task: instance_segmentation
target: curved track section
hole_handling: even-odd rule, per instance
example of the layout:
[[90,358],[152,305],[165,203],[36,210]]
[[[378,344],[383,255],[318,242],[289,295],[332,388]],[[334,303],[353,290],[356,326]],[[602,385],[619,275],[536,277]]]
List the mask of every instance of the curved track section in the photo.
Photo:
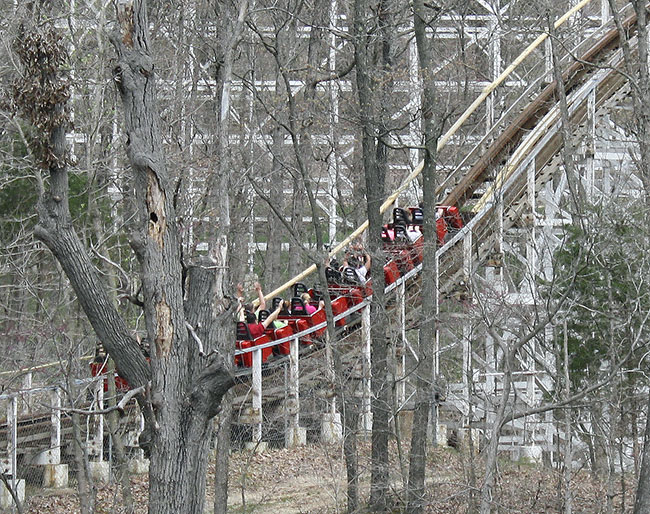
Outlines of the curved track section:
[[[530,207],[545,183],[553,178],[561,163],[560,151],[562,146],[561,125],[555,82],[548,84],[535,96],[531,97],[531,91],[540,91],[541,78],[529,87],[519,100],[443,182],[439,191],[446,192],[442,204],[463,206],[473,216],[469,223],[438,251],[440,294],[449,297],[469,283],[473,271],[489,262],[492,256],[502,254],[501,242],[504,231],[514,226],[525,228],[531,226]],[[581,57],[577,60],[569,56],[565,61],[564,77],[571,125],[575,134],[585,130],[585,122],[594,112],[603,111],[622,101],[628,92],[625,77],[621,72],[623,61],[618,30],[606,25],[582,42],[573,54]],[[324,384],[322,351],[311,351],[315,358],[313,365],[306,364],[310,359],[301,359],[300,387],[318,388],[318,384]],[[406,292],[412,306],[417,310],[421,265],[387,288],[388,293]],[[253,369],[253,389],[243,383],[236,402],[241,412],[247,410],[244,406],[252,397],[254,413],[260,408],[263,400],[253,398],[260,394],[261,370],[256,380]],[[354,349],[348,359],[351,368],[358,367],[365,362],[358,349],[366,344],[360,330],[354,329],[345,333],[342,338]],[[273,379],[269,368],[268,387],[264,387],[264,403],[274,404],[286,398],[286,384],[281,380]],[[384,204],[382,210],[387,210],[407,184],[421,172],[421,165]],[[306,276],[311,271],[307,270],[268,295],[275,296]],[[366,222],[331,253],[335,253],[367,228]],[[627,31],[633,30],[636,18],[629,15],[623,22]],[[358,311],[369,302],[368,298],[353,310]],[[441,141],[442,147],[450,136],[448,132]],[[403,316],[395,323],[406,323]],[[340,316],[354,314],[347,311]]]
[[[472,272],[502,252],[501,243],[503,232],[513,226],[530,226],[529,211],[536,194],[554,175],[561,163],[560,119],[554,83],[547,84],[538,95],[543,77],[529,87],[487,134],[446,178],[440,186],[440,193],[446,192],[443,204],[464,206],[473,216],[463,229],[436,252],[439,262],[439,285],[441,294],[449,296],[462,284],[467,284]],[[565,77],[571,123],[578,132],[583,131],[585,122],[594,111],[603,111],[623,100],[627,93],[627,85],[623,74],[619,72],[622,62],[618,32],[610,27],[603,27],[590,38],[582,42],[575,54],[581,56],[580,60],[566,59]],[[240,413],[240,422],[254,424],[262,423],[261,408],[279,408],[293,412],[294,406],[285,404],[287,399],[298,401],[299,391],[288,384],[287,376],[298,372],[298,339],[325,326],[321,324],[293,337],[273,342],[269,346],[294,341],[295,353],[282,361],[271,364],[263,370],[258,356],[252,369],[241,371],[241,383],[236,390],[235,411]],[[365,298],[362,302],[339,316],[350,320],[341,336],[340,344],[349,347],[344,363],[361,379],[361,369],[368,365],[366,356],[358,349],[364,347],[366,335],[362,333],[360,319],[371,298]],[[313,345],[300,356],[299,387],[315,390],[328,387],[323,371],[324,353],[318,345]],[[418,309],[420,264],[386,288],[393,298],[403,296],[412,308],[412,316]],[[494,84],[488,87],[440,141],[440,149],[472,112],[514,68],[510,66]],[[383,213],[393,204],[398,196],[421,171],[420,165],[382,205]],[[267,296],[272,297],[280,294],[314,270],[314,265]],[[397,314],[395,324],[403,326],[408,323],[407,315],[399,311],[397,302],[393,300],[388,306]],[[337,253],[367,228],[366,222],[331,252]],[[20,420],[17,430],[24,426],[42,422],[42,414]],[[627,30],[633,29],[636,19],[631,15],[623,21]],[[45,440],[50,436],[36,434],[28,437]],[[588,0],[583,0],[576,8],[587,5]],[[46,423],[42,426],[44,434],[49,430]],[[521,60],[531,53],[527,48]],[[535,44],[539,45],[544,38],[540,36]]]

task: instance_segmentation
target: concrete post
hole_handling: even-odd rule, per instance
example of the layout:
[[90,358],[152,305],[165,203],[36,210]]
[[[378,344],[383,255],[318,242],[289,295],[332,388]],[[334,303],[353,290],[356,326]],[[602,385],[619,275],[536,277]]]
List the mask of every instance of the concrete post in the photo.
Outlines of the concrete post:
[[[97,459],[88,463],[92,478],[97,482],[108,482],[110,479],[110,464],[108,461],[104,462],[103,457],[104,419],[102,415],[98,415],[97,423],[95,433],[91,442],[92,450]],[[100,378],[96,384],[96,410],[103,410],[104,406],[104,379]],[[108,380],[114,380],[113,376],[106,375]]]
[[371,394],[371,349],[370,326],[370,307],[366,306],[361,312],[362,334],[362,394],[361,431],[370,433],[372,429]]
[[[17,477],[17,425],[18,403],[17,398],[14,396],[9,399],[7,407],[7,451],[8,459],[5,466],[5,472],[11,476],[10,483],[11,487],[16,494],[20,502],[24,502],[25,484],[24,479],[18,480]],[[5,486],[0,488],[0,508],[7,509],[13,506],[13,498]]]
[[36,457],[35,464],[43,465],[43,487],[48,488],[66,488],[68,485],[68,464],[61,464],[61,397],[58,388],[51,391],[50,395],[51,415],[51,419],[50,448]]
[[403,281],[397,289],[399,312],[400,333],[395,350],[396,366],[397,366],[396,373],[397,385],[396,389],[397,401],[399,408],[405,403],[406,397],[406,391],[405,370],[406,364],[405,359],[406,337],[406,318],[405,295],[405,285]]
[[61,448],[61,398],[59,389],[57,388],[50,393],[50,400],[52,408],[51,417],[50,451],[52,456],[52,460],[51,464],[60,464]]
[[[97,430],[96,434],[95,439],[97,446],[98,451],[97,455],[99,463],[103,461],[103,449],[104,427],[104,417],[99,414],[97,422]],[[98,385],[97,396],[97,410],[103,410],[104,406],[104,384],[101,380]],[[109,377],[108,380],[114,380],[114,377]]]
[[262,355],[261,350],[257,349],[253,351],[252,382],[253,389],[252,393],[252,401],[254,413],[257,421],[254,426],[253,433],[253,442],[257,443],[262,440],[262,372],[261,368],[262,360]]
[[285,446],[288,448],[306,444],[306,429],[299,426],[300,401],[299,398],[299,343],[298,338],[293,338],[290,343],[289,376],[287,387],[287,400],[286,411],[288,419],[288,423],[287,432],[285,438]]
[[263,418],[262,409],[262,353],[261,349],[255,349],[252,353],[253,362],[252,365],[252,409],[250,419],[253,426],[252,442],[244,444],[247,449],[260,452],[266,450],[266,444],[262,442],[262,422]]

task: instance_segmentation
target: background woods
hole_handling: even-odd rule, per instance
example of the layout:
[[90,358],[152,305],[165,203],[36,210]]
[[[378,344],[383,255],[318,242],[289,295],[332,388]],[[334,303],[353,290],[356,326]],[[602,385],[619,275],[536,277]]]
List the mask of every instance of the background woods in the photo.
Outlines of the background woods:
[[[81,510],[92,513],[103,500],[101,469],[113,470],[127,512],[139,508],[146,490],[149,512],[204,512],[207,488],[215,511],[224,513],[235,501],[273,504],[253,478],[260,457],[239,450],[326,443],[315,461],[339,469],[331,497],[308,510],[436,511],[452,504],[469,512],[492,512],[507,499],[505,461],[518,462],[555,481],[556,489],[540,494],[560,512],[578,511],[587,502],[577,486],[587,471],[607,510],[645,512],[646,457],[648,296],[647,81],[646,9],[642,2],[583,1],[567,20],[560,18],[571,6],[519,2],[285,1],[76,1],[3,4],[0,63],[0,379],[6,436],[0,436],[5,488],[27,506],[43,478],[58,473],[77,488]],[[323,325],[262,364],[262,350],[236,356],[234,323],[239,283],[246,303],[256,300],[254,284],[259,281],[271,313],[273,296],[299,296],[285,283],[313,264],[314,272],[300,278],[323,303]],[[370,284],[357,284],[362,302],[335,321],[342,295],[325,268],[359,243],[368,255]],[[421,207],[425,243],[386,241],[396,208]],[[48,424],[44,437],[12,428],[22,416]],[[449,493],[437,466],[452,461],[458,490]],[[149,469],[147,483],[129,482],[129,460]],[[328,254],[367,219],[369,228],[334,256]],[[90,378],[103,366],[115,366],[124,382]],[[460,209],[457,226],[441,205]],[[441,500],[442,490],[461,500]],[[391,261],[400,280],[389,278]],[[342,463],[331,449],[341,445]]]

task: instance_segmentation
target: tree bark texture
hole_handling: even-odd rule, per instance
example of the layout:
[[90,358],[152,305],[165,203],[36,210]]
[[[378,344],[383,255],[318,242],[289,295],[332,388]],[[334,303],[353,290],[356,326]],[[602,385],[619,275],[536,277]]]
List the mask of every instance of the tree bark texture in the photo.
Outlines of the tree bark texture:
[[[149,54],[148,27],[145,1],[126,1],[118,4],[118,20],[122,29],[121,39],[112,38],[119,60],[113,73],[124,105],[127,151],[135,178],[135,189],[140,225],[136,246],[142,269],[142,283],[147,331],[152,341],[152,386],[155,420],[150,428],[151,446],[149,512],[203,512],[207,461],[212,426],[210,420],[217,414],[222,396],[233,385],[233,380],[218,357],[204,363],[200,349],[209,354],[216,342],[228,337],[226,325],[227,314],[216,320],[214,314],[215,273],[211,266],[189,268],[187,280],[187,306],[183,303],[184,291],[183,274],[173,197],[162,151],[162,140],[158,124],[153,62]],[[188,333],[186,322],[195,330],[201,346]]]
[[[206,357],[219,341],[231,340],[227,313],[216,317],[213,301],[215,286],[214,266],[193,266],[185,282],[171,185],[166,170],[155,102],[154,65],[149,53],[145,1],[120,0],[116,3],[121,34],[112,38],[118,57],[114,75],[124,106],[127,150],[135,180],[135,201],[138,217],[133,243],[140,264],[145,321],[152,350],[149,364],[110,298],[73,226],[68,205],[68,181],[65,154],[65,94],[50,108],[43,132],[44,166],[49,172],[49,188],[42,184],[38,205],[39,223],[34,232],[48,246],[63,268],[95,332],[114,361],[119,372],[134,387],[147,384],[147,393],[139,398],[147,422],[140,441],[150,458],[150,513],[204,513],[206,469],[212,419],[218,411],[222,396],[234,383],[219,356]],[[33,66],[29,70],[39,82],[56,84],[54,77],[63,60],[56,55],[46,73]],[[34,110],[23,104],[23,108],[36,122]],[[191,326],[196,339],[188,332],[187,323]]]
[[[368,251],[372,258],[370,274],[374,284],[370,315],[371,333],[371,384],[372,398],[371,407],[373,418],[371,441],[371,475],[370,510],[384,511],[388,508],[389,478],[388,446],[390,435],[391,393],[392,385],[389,381],[389,341],[386,328],[387,322],[383,274],[383,243],[381,239],[382,217],[380,210],[384,195],[384,186],[387,163],[387,147],[381,138],[388,137],[387,124],[377,100],[385,97],[379,93],[390,86],[385,79],[380,82],[377,78],[390,64],[391,49],[387,21],[381,17],[375,21],[370,14],[372,9],[367,0],[354,0],[353,32],[355,47],[356,81],[359,104],[359,122],[361,133],[363,170],[365,175],[368,223]],[[390,9],[381,1],[376,10],[384,14]],[[378,23],[380,27],[374,27],[372,23]]]
[[434,393],[434,366],[437,325],[436,301],[438,293],[436,285],[437,267],[436,209],[437,205],[436,191],[437,181],[435,160],[437,156],[437,140],[441,131],[441,123],[436,113],[434,79],[430,74],[432,69],[430,43],[427,39],[426,32],[428,17],[422,0],[413,0],[414,26],[420,71],[424,86],[422,102],[422,123],[425,142],[423,177],[423,202],[424,224],[423,229],[426,239],[423,254],[421,299],[422,303],[420,333],[418,349],[419,362],[416,372],[416,390],[411,439],[409,474],[408,479],[407,512],[421,513],[425,506],[425,474],[427,450],[427,431]]

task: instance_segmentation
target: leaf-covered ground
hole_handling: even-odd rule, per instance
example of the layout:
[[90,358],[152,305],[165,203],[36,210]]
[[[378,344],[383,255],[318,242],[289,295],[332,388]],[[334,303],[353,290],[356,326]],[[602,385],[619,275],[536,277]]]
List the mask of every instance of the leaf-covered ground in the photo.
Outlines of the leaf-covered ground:
[[[344,512],[345,486],[345,468],[340,447],[312,445],[297,449],[270,449],[262,453],[232,452],[229,479],[231,512],[280,513],[319,513]],[[500,464],[498,481],[493,500],[500,513],[554,513],[563,511],[559,471],[538,466],[505,461]],[[480,459],[469,459],[467,455],[452,449],[438,448],[433,452],[428,475],[429,506],[427,513],[467,513],[471,492],[471,475],[481,476]],[[572,476],[573,513],[607,513],[607,481],[581,470]],[[62,491],[40,492],[30,497],[24,511],[35,513],[71,514],[79,511],[79,502],[73,489]],[[109,484],[98,487],[98,513],[124,513],[123,502],[117,486]],[[621,476],[616,476],[611,484],[611,499],[615,512],[632,512],[633,484],[628,481],[623,502]],[[137,513],[147,513],[147,475],[132,476],[133,493]],[[398,453],[393,451],[392,460],[395,512],[399,512],[401,503],[400,491],[402,482]],[[368,444],[362,443],[360,460],[363,473],[363,495],[367,494],[368,470],[367,466]],[[206,512],[211,512],[213,499],[210,487],[206,504]],[[210,469],[209,483],[213,481],[214,469]]]

